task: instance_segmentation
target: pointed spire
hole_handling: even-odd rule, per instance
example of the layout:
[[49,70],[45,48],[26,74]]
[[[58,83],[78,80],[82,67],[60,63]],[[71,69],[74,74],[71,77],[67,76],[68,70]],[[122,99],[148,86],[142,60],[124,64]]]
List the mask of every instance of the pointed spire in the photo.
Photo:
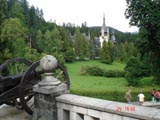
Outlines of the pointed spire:
[[105,21],[105,12],[103,15],[103,26],[106,26]]

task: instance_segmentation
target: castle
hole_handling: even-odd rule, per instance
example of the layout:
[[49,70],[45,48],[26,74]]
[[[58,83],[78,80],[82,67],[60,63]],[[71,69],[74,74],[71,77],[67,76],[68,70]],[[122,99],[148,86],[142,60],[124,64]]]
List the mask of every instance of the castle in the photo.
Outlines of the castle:
[[[102,48],[103,41],[105,40],[106,42],[111,41],[113,43],[117,42],[116,41],[115,34],[114,35],[114,30],[112,27],[112,31],[110,34],[110,28],[106,26],[105,19],[105,14],[103,17],[103,22],[100,32],[99,31],[99,36],[94,38],[96,44],[101,48]],[[84,33],[81,34],[88,40],[92,39],[91,38],[90,33],[89,31],[88,34]],[[72,35],[70,34],[71,39],[74,40],[75,36],[76,35]],[[69,25],[68,23],[67,25]]]

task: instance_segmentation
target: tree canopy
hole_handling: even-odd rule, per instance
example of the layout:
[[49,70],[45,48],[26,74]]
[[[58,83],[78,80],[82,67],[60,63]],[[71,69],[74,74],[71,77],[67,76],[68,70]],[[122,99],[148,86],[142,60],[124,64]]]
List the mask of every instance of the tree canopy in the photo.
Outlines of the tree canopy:
[[[100,59],[100,51],[101,51],[99,39],[98,38],[101,27],[86,27],[87,23],[85,23],[80,27],[70,23],[65,24],[65,22],[62,27],[51,21],[46,22],[43,16],[43,10],[39,8],[35,8],[34,5],[30,6],[27,0],[0,0],[0,58],[0,63],[7,59],[15,57],[19,57],[24,58],[31,60],[38,60],[41,55],[46,54],[51,54],[58,58],[61,62],[71,62],[78,58],[78,60]],[[118,60],[123,61],[127,61],[128,58],[133,55],[129,53],[128,49],[120,49],[128,47],[126,45],[130,46],[131,44],[134,49],[134,43],[136,39],[135,35],[128,33],[124,33],[119,31],[115,29],[115,33],[117,44],[116,48],[117,52],[116,57],[111,55],[110,56],[112,62],[114,57]],[[110,53],[114,52],[110,49],[113,45],[109,44]],[[126,59],[120,57],[122,56],[127,56]],[[126,40],[129,44],[125,44]],[[119,47],[122,45],[124,47]],[[123,53],[125,55],[120,55]],[[112,29],[114,28],[109,28]]]
[[160,55],[160,13],[159,15],[160,7],[160,1],[158,0],[126,0],[127,4],[127,8],[125,14],[126,18],[130,19],[130,25],[133,25],[138,27],[139,29],[140,39],[139,48],[142,55],[142,56],[147,55],[150,59],[149,58],[150,63],[152,66],[152,74],[153,74],[156,81],[160,83],[160,59],[159,61]]

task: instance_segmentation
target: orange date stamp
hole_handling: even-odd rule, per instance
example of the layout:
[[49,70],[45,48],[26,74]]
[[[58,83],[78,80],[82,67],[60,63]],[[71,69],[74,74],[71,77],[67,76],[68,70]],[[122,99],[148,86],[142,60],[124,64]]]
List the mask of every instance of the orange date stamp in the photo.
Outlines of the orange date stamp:
[[123,111],[133,112],[137,110],[136,109],[135,106],[122,106],[124,107],[121,106],[117,106],[116,111],[120,111],[118,112]]

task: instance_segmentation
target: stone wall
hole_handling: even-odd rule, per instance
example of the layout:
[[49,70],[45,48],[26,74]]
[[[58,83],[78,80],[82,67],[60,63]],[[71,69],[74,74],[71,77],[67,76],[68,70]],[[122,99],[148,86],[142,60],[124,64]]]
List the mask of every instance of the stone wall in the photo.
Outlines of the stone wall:
[[144,107],[140,106],[123,103],[110,101],[99,99],[92,98],[86,97],[70,94],[65,94],[55,98],[57,102],[56,104],[58,111],[58,120],[160,120],[160,110],[153,108]]

